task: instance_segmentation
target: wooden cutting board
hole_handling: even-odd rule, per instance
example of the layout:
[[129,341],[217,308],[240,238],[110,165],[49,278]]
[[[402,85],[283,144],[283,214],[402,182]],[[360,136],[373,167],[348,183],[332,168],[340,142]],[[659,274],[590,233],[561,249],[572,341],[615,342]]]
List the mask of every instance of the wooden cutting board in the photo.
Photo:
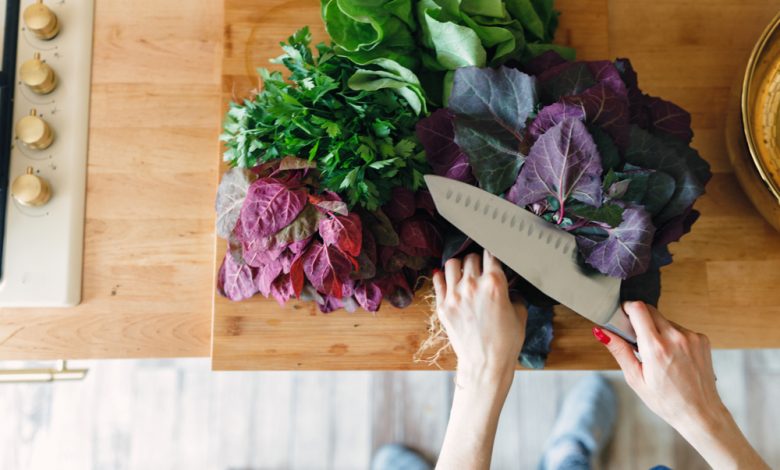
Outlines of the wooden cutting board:
[[[703,214],[690,234],[671,246],[675,262],[663,269],[661,310],[676,322],[709,335],[716,348],[780,347],[780,236],[758,214],[739,188],[728,160],[723,137],[729,87],[758,35],[780,6],[780,0],[749,0],[736,3],[725,0],[672,0],[651,2],[558,0],[557,8],[563,12],[557,41],[577,48],[579,59],[630,58],[638,72],[641,89],[680,104],[693,114],[694,145],[711,164],[714,175],[697,207]],[[293,302],[282,308],[274,301],[258,297],[236,304],[215,294],[211,365],[216,370],[279,369],[424,369],[430,366],[413,362],[412,356],[426,335],[426,322],[431,310],[422,299],[403,311],[386,305],[376,315],[364,312],[320,314],[313,303]],[[226,0],[223,70],[223,103],[245,97],[257,84],[255,67],[268,65],[268,59],[279,55],[278,42],[307,23],[318,41],[326,38],[319,15],[319,2],[282,0]],[[616,367],[612,359],[592,337],[589,322],[561,307],[555,318],[555,338],[548,369],[600,369]],[[226,247],[218,240],[216,266],[220,263]],[[450,354],[441,361],[442,367],[453,368],[455,360]]]

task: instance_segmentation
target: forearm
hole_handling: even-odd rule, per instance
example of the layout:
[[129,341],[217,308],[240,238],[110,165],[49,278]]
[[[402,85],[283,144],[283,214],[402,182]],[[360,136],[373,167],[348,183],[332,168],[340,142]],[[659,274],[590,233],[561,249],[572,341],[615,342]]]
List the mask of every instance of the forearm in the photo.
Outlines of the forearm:
[[728,469],[770,469],[742,433],[729,411],[723,405],[719,405],[710,416],[692,418],[675,427],[680,433],[715,470]]
[[440,470],[455,469],[489,469],[494,440],[500,413],[511,385],[513,374],[508,372],[499,374],[478,373],[474,374],[458,373],[452,408],[443,445],[436,468]]

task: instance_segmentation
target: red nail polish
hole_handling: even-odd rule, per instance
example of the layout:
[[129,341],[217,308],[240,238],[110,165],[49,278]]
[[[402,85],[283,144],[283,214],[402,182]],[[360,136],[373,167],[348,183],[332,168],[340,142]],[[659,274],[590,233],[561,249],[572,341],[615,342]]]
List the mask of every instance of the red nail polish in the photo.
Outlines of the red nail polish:
[[593,327],[592,332],[595,338],[605,345],[609,344],[611,340],[611,338],[605,334],[603,330],[601,328],[597,327]]
[[433,275],[435,275],[441,272],[441,269],[437,268],[434,268],[432,272]]

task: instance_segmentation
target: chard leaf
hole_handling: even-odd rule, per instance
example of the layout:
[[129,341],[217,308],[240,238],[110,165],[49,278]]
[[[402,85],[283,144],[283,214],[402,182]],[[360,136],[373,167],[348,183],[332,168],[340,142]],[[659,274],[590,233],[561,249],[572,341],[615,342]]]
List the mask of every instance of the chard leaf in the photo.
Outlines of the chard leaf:
[[382,299],[382,292],[379,286],[372,282],[359,282],[355,289],[354,297],[358,304],[365,310],[371,312],[376,312],[380,307]]
[[319,232],[325,244],[335,246],[345,253],[357,258],[360,253],[362,244],[362,227],[360,217],[355,213],[351,213],[346,216],[335,215],[324,219],[319,222]]
[[503,67],[496,70],[469,67],[456,70],[454,84],[449,103],[450,109],[455,112],[455,142],[468,156],[474,173],[482,188],[495,194],[503,193],[514,181],[525,158],[527,146],[525,131],[526,121],[533,110],[535,99],[534,83],[531,77],[516,70]]
[[389,217],[391,221],[397,223],[414,215],[417,206],[414,192],[406,188],[393,188],[391,200],[383,208],[384,213]]
[[254,281],[254,274],[252,268],[243,262],[242,258],[234,256],[229,250],[224,259],[219,271],[217,288],[222,295],[233,301],[240,301],[252,297],[257,291]]
[[550,129],[536,141],[514,185],[509,192],[506,198],[519,205],[524,206],[543,201],[550,195],[557,201],[561,212],[565,211],[566,202],[570,198],[598,208],[602,200],[601,177],[602,171],[600,159],[593,140],[582,122],[576,119],[567,119]]
[[259,179],[250,185],[247,195],[240,212],[240,217],[244,239],[257,239],[267,237],[277,232],[291,223],[303,209],[308,200],[305,191],[299,190],[289,190],[286,185],[273,179],[267,178]]
[[321,293],[341,298],[343,285],[348,281],[353,265],[349,258],[336,247],[332,245],[326,245],[314,240],[303,256],[303,269],[307,279]]
[[249,181],[244,170],[240,168],[232,168],[226,172],[223,176],[217,191],[216,204],[216,230],[217,236],[225,239],[229,239],[238,221],[243,203],[245,199],[249,186]]
[[442,252],[442,241],[441,236],[435,226],[428,220],[421,218],[411,218],[403,221],[399,227],[400,242],[399,249],[404,253],[410,256],[431,257],[440,257]]
[[308,204],[306,206],[290,224],[273,235],[274,243],[279,246],[287,246],[295,242],[299,242],[308,239],[316,232],[318,224],[323,216],[321,212],[317,210],[315,206]]
[[649,213],[639,206],[626,205],[623,212],[623,220],[619,226],[610,228],[601,227],[606,233],[606,237],[577,235],[577,241],[580,252],[585,256],[586,262],[604,274],[623,279],[645,272],[649,266],[651,255],[651,245],[655,229],[652,223]]

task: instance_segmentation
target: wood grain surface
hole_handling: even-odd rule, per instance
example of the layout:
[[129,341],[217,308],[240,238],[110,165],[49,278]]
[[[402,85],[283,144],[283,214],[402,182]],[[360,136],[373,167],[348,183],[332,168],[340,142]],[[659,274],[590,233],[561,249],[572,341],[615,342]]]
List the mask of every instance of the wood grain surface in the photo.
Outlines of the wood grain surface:
[[0,309],[0,359],[25,358],[39,359],[74,358],[207,356],[209,352],[213,251],[213,197],[217,179],[218,129],[221,117],[219,88],[222,47],[222,3],[206,0],[188,1],[185,9],[179,1],[144,1],[96,0],[87,186],[83,297],[82,305],[68,309]]
[[[557,41],[576,47],[580,59],[630,58],[639,74],[640,86],[645,92],[672,100],[693,113],[694,145],[711,164],[715,174],[697,208],[704,214],[684,241],[671,245],[675,263],[663,269],[661,310],[676,322],[709,335],[716,348],[780,347],[780,236],[757,213],[738,186],[727,157],[724,135],[725,114],[730,86],[752,44],[780,6],[780,0],[751,0],[735,3],[724,0],[639,2],[627,0],[591,1],[559,0],[556,7],[563,12]],[[293,303],[282,309],[274,301],[258,297],[237,304],[215,295],[212,364],[214,369],[416,369],[429,367],[412,361],[412,355],[426,335],[426,319],[431,310],[420,300],[404,311],[385,306],[376,316],[365,312],[320,314],[312,303]],[[325,39],[317,1],[270,0],[260,3],[249,0],[226,0],[223,75],[223,107],[231,99],[241,99],[258,85],[254,69],[279,53],[277,43],[303,24],[310,25],[316,39]],[[589,323],[566,309],[558,309],[555,321],[555,339],[547,367],[557,369],[598,369],[615,367],[611,359],[591,336]],[[452,355],[441,361],[445,369],[454,366]],[[221,260],[225,248],[218,242],[217,261]]]

